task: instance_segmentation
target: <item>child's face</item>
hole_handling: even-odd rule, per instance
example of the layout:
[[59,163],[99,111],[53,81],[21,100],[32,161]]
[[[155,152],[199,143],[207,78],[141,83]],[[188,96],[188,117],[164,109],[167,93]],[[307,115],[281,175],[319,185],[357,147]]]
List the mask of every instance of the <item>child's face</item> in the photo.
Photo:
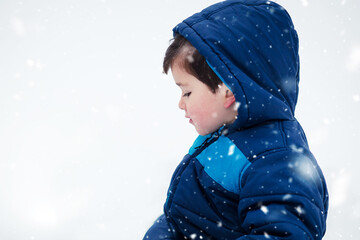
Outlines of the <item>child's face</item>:
[[214,94],[209,88],[209,87],[192,75],[187,72],[184,68],[175,61],[171,69],[172,74],[176,84],[181,88],[182,92],[179,104],[179,108],[185,111],[185,117],[190,119],[189,122],[195,126],[197,132],[201,135],[206,135],[215,131],[220,128],[224,124],[233,122],[237,113],[236,109],[234,107],[235,98],[229,89],[223,84]]

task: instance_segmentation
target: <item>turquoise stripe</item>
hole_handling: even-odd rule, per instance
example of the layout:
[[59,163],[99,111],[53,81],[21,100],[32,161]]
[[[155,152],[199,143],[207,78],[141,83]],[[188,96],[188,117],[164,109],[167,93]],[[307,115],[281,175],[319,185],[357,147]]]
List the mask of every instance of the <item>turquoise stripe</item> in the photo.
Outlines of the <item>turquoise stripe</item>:
[[206,173],[215,181],[227,190],[234,193],[239,193],[240,189],[240,179],[245,168],[246,168],[251,164],[245,156],[236,146],[230,139],[224,136],[220,136],[218,140],[206,148],[196,157],[202,165]]

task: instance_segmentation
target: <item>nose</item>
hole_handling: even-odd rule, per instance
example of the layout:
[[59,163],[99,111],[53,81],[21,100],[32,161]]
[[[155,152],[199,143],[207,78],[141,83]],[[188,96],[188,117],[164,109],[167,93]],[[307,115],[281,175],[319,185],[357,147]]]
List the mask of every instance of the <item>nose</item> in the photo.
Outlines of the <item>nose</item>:
[[185,104],[182,97],[181,99],[180,97],[180,100],[178,104],[178,106],[181,110],[185,110]]

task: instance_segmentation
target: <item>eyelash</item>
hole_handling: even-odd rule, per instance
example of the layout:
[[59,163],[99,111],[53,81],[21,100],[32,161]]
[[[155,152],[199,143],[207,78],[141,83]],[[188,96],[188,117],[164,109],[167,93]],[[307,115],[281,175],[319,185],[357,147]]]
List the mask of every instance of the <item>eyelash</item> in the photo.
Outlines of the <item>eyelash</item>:
[[184,94],[183,97],[189,97],[191,93],[192,92],[188,92]]

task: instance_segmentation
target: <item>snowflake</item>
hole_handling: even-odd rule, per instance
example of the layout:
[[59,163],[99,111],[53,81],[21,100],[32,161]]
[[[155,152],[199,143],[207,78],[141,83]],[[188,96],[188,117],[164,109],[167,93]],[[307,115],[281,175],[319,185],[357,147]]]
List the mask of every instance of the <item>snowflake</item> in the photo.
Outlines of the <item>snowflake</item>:
[[234,154],[235,146],[234,144],[229,147],[228,156],[230,156]]
[[264,214],[267,214],[269,211],[267,207],[265,206],[261,206],[260,209]]
[[300,205],[296,207],[295,208],[295,209],[298,213],[299,214],[301,215],[305,213],[305,211]]
[[195,239],[197,235],[194,233],[190,235],[191,240],[192,239]]

